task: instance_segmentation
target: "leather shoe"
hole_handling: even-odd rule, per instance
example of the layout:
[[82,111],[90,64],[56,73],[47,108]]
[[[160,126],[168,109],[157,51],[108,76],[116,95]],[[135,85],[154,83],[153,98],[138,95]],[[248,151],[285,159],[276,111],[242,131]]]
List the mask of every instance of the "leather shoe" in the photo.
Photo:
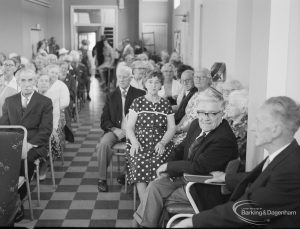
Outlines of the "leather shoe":
[[15,217],[14,222],[17,223],[23,220],[24,218],[24,209],[23,205],[21,205]]
[[125,183],[125,174],[123,174],[117,177],[117,182],[120,184],[124,185]]
[[108,191],[108,187],[106,181],[107,180],[99,180],[98,183],[98,191],[101,192],[107,192]]

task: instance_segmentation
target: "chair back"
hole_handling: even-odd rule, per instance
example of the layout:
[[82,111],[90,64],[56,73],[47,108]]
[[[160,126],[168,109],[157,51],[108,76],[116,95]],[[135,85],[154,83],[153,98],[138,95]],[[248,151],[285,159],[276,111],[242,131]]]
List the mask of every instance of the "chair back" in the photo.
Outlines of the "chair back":
[[0,226],[10,226],[14,219],[18,206],[18,184],[21,165],[21,161],[22,155],[27,156],[26,146],[27,140],[27,133],[26,129],[22,126],[6,126],[0,125],[0,179],[1,183],[0,188]]

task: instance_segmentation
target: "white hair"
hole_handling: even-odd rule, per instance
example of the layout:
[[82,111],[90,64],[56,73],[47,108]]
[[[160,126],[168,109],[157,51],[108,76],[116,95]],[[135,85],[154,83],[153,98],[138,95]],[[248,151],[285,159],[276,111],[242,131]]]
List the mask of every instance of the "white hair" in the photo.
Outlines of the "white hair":
[[118,76],[121,75],[126,75],[131,76],[132,74],[132,69],[130,67],[123,65],[121,67],[120,65],[117,69],[116,75]]
[[235,90],[230,93],[228,99],[229,101],[232,100],[236,101],[239,108],[246,108],[246,112],[247,111],[248,105],[248,90],[246,89],[243,89],[239,90]]

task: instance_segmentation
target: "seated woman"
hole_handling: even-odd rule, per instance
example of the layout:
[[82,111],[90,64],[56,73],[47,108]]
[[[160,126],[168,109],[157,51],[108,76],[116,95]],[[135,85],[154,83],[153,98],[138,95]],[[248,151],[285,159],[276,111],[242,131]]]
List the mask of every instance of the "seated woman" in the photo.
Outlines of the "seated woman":
[[130,85],[136,88],[143,90],[145,90],[143,82],[143,77],[144,79],[145,74],[149,68],[149,66],[146,62],[142,61],[134,61],[132,64],[133,78],[130,83]]
[[184,116],[176,127],[176,133],[173,139],[175,146],[181,143],[182,141],[185,137],[191,123],[197,117],[197,112],[196,108],[199,101],[199,97],[200,93],[201,92],[208,88],[211,84],[212,83],[211,78],[210,72],[207,68],[203,68],[199,71],[195,71],[193,79],[194,81],[194,85],[197,89],[197,91],[192,97],[189,101],[186,107]]
[[53,123],[57,129],[59,140],[60,140],[58,145],[57,143],[53,148],[53,152],[54,156],[59,157],[61,157],[64,148],[65,140],[63,129],[66,123],[65,119],[64,110],[69,104],[70,100],[70,95],[69,91],[67,87],[63,82],[58,79],[60,74],[61,74],[60,69],[58,65],[48,65],[46,68],[47,75],[49,75],[50,79],[50,86],[46,93],[45,94],[47,97],[51,98],[53,105],[53,117],[55,117]]
[[[52,150],[56,150],[57,146],[60,145],[60,137],[59,139],[60,132],[58,126],[59,120],[59,116],[58,116],[56,111],[59,110],[59,104],[57,103],[54,104],[53,99],[55,98],[51,98],[48,94],[47,96],[47,92],[50,86],[50,76],[46,74],[43,74],[38,77],[37,84],[37,89],[39,93],[44,95],[51,99],[52,100],[53,108],[53,129],[50,139],[51,137],[51,146]],[[48,161],[43,161],[43,162],[40,166],[40,172],[39,170],[40,176],[40,180],[44,180],[46,177],[47,170],[48,166]]]
[[228,97],[228,104],[225,110],[225,117],[228,121],[237,139],[239,156],[240,164],[238,171],[239,172],[244,172],[245,170],[246,155],[247,133],[248,111],[248,92],[245,88],[241,90],[236,90],[230,93]]
[[4,67],[0,66],[0,118],[2,115],[2,107],[6,98],[17,93],[17,90],[14,89],[5,85],[5,81],[3,68]]
[[[71,141],[69,140],[74,138],[71,135],[71,138],[68,137],[68,133],[72,135],[72,130],[71,124],[73,108],[75,107],[76,101],[76,81],[74,77],[70,74],[69,73],[69,63],[65,61],[59,63],[61,73],[59,76],[59,80],[60,80],[65,83],[66,86],[68,87],[70,95],[70,102],[68,107],[66,107],[64,111],[65,115],[66,124],[64,130],[65,128],[65,130],[66,140]],[[68,129],[67,131],[66,129],[67,127]]]
[[174,77],[175,72],[173,71],[175,70],[173,65],[169,63],[168,63],[164,65],[161,70],[163,74],[164,80],[163,85],[161,89],[158,93],[158,95],[169,100],[172,106],[177,104],[176,100],[177,100],[178,95],[182,89],[182,86],[179,81],[177,81]]
[[156,169],[167,160],[173,148],[173,144],[171,140],[175,132],[174,114],[171,108],[169,101],[162,98],[157,94],[163,82],[161,72],[151,71],[146,74],[144,79],[144,83],[147,90],[147,94],[134,100],[130,108],[127,125],[127,130],[126,134],[129,140],[127,144],[126,156],[127,160],[127,167],[129,172],[128,183],[135,183],[137,188],[140,199],[145,191],[148,183],[156,178]]
[[228,101],[228,97],[231,92],[235,90],[240,90],[244,88],[240,81],[236,80],[230,80],[228,81],[227,81],[220,85],[220,89],[222,93],[225,100],[226,101]]

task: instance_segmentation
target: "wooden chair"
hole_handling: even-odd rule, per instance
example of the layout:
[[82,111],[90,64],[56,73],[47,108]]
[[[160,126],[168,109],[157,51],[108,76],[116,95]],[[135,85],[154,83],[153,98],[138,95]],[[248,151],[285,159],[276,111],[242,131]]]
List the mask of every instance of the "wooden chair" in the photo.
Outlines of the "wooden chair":
[[[27,145],[27,131],[25,127],[16,125],[0,125],[0,129],[5,130],[1,132],[0,137],[1,146],[0,148],[3,149],[2,146],[3,143],[3,148],[10,140],[14,140],[14,144],[10,147],[11,151],[10,153],[18,152],[18,149],[21,144],[22,148],[22,152],[19,159],[23,159],[25,173],[24,176],[18,176],[18,178],[17,185],[18,189],[25,183],[26,183],[27,193],[27,198],[29,203],[30,215],[30,219],[33,220],[33,213],[31,195],[28,174],[27,153],[28,152]],[[18,174],[21,168],[17,166],[13,169],[16,170]],[[20,136],[20,131],[23,131],[23,138],[21,137]],[[6,135],[9,135],[8,139],[2,139],[8,136]],[[19,163],[20,167],[21,163]]]
[[[112,185],[113,181],[113,157],[116,156],[117,156],[118,166],[118,173],[120,173],[120,157],[125,157],[126,143],[124,142],[120,142],[116,144],[112,147],[113,152],[110,169],[110,182]],[[136,210],[136,187],[134,184],[133,191],[133,210]],[[125,175],[125,191],[127,194],[127,172]]]

